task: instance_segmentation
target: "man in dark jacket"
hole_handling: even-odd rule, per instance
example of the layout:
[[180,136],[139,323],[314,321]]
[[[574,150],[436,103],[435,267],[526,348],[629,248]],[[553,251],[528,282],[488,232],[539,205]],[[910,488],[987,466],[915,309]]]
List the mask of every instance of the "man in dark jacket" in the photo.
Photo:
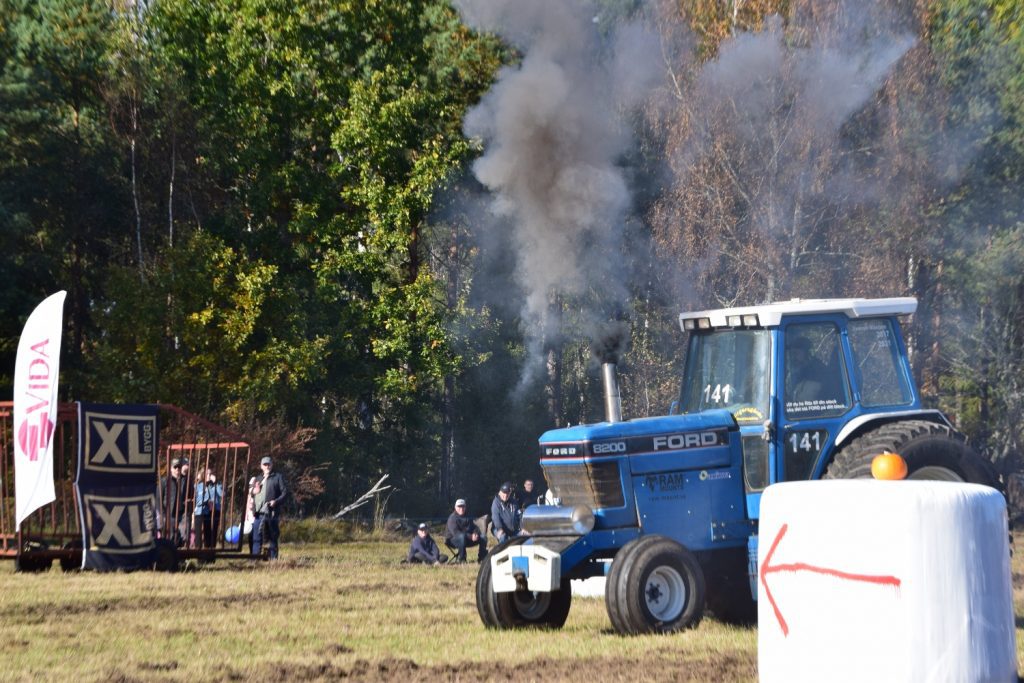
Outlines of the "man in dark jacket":
[[505,482],[501,486],[492,503],[491,512],[492,533],[499,543],[520,534],[520,518],[519,509],[516,498],[512,494],[512,482]]
[[524,480],[519,498],[519,502],[521,511],[525,511],[529,507],[536,504],[539,496],[535,489],[533,479],[528,478]]
[[460,498],[455,502],[454,511],[448,518],[445,533],[445,545],[456,551],[456,562],[465,564],[467,557],[467,547],[479,546],[477,562],[482,562],[486,555],[486,538],[481,535],[473,520],[466,513],[466,501]]
[[182,546],[182,537],[183,519],[185,515],[184,500],[185,490],[181,475],[181,462],[180,458],[173,458],[169,466],[169,475],[161,479],[160,493],[161,497],[160,508],[162,517],[161,522],[161,532],[167,534],[163,537],[171,540],[177,548]]
[[412,540],[407,557],[407,562],[412,563],[422,563],[437,566],[446,561],[447,557],[442,558],[439,548],[430,535],[427,523],[421,523],[418,527],[416,536]]
[[260,481],[260,492],[254,496],[253,555],[259,555],[264,545],[268,551],[269,558],[274,559],[278,558],[279,517],[281,506],[288,493],[283,477],[280,473],[273,471],[273,460],[268,456],[261,459],[261,467],[264,475]]

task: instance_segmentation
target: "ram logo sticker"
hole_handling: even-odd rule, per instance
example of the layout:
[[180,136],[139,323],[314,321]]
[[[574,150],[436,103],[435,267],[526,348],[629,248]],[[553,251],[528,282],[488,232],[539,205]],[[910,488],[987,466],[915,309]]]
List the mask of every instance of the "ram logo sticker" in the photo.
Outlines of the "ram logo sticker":
[[683,489],[685,479],[683,473],[672,473],[670,474],[652,474],[646,476],[646,484],[650,491],[655,492],[659,492],[678,491]]

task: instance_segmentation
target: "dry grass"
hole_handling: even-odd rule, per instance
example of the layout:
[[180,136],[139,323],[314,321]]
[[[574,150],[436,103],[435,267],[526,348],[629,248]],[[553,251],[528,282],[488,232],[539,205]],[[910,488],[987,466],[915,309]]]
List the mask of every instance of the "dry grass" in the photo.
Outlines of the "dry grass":
[[[697,630],[665,637],[621,638],[611,631],[602,599],[577,599],[563,631],[487,632],[480,623],[473,599],[476,565],[433,568],[399,564],[406,543],[368,539],[337,545],[287,544],[281,560],[273,565],[226,561],[172,575],[141,572],[126,574],[71,573],[15,574],[11,563],[0,564],[0,680],[297,680],[351,678],[362,680],[654,680],[756,681],[756,629],[731,628],[707,618]],[[1017,554],[1013,560],[1015,613],[1024,615],[1024,558]],[[1024,652],[1024,619],[1018,616],[1018,657]]]

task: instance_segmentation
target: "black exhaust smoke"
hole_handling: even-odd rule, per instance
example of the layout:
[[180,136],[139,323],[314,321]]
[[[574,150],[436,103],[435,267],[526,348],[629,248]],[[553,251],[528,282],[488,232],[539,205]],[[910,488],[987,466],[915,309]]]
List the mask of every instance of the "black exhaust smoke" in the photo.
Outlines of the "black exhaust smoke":
[[629,338],[629,329],[627,323],[620,321],[616,321],[605,325],[598,333],[592,345],[592,351],[596,359],[601,363],[605,402],[605,409],[606,421],[610,423],[622,422],[621,396],[617,376],[617,366],[621,354],[625,352]]

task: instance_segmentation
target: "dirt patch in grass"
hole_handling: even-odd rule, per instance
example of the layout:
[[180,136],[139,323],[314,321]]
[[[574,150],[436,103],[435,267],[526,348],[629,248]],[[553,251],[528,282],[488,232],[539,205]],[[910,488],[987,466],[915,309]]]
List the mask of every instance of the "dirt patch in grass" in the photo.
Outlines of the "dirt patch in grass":
[[723,655],[712,660],[682,660],[655,653],[643,658],[612,658],[586,661],[541,659],[525,662],[465,662],[428,666],[420,665],[410,659],[388,658],[376,661],[358,660],[347,667],[326,661],[311,664],[283,663],[265,669],[266,676],[276,675],[285,680],[309,680],[410,681],[414,682],[443,680],[458,681],[506,681],[515,679],[573,681],[624,681],[651,680],[694,681],[726,681],[755,680],[757,675],[756,658],[752,655]]
[[103,599],[90,603],[81,603],[61,604],[50,602],[11,606],[5,608],[7,618],[30,624],[35,623],[42,623],[51,619],[57,614],[66,617],[87,614],[107,614],[120,611],[133,611],[163,609],[173,605],[177,599],[148,596]]

